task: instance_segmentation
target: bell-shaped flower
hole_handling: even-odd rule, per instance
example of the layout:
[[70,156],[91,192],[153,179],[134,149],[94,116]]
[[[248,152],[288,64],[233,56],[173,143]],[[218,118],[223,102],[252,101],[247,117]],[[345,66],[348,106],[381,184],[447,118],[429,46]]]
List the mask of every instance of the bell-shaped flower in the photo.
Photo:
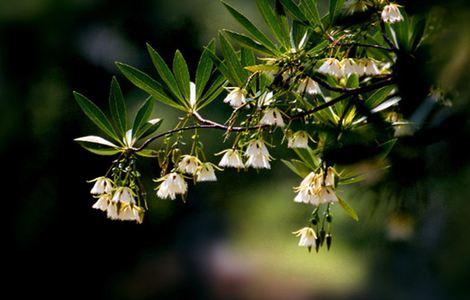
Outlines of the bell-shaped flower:
[[280,127],[284,127],[285,125],[284,120],[283,120],[281,111],[277,108],[270,108],[265,111],[263,116],[260,121],[261,126],[262,125],[267,125],[271,126],[274,125]]
[[379,75],[380,73],[380,71],[377,66],[374,60],[370,59],[366,59],[365,61],[364,59],[364,68],[365,66],[364,74],[367,75]]
[[336,58],[329,58],[319,67],[318,72],[334,76],[334,77],[341,78],[344,76],[342,65]]
[[113,195],[112,200],[114,202],[126,203],[131,204],[135,204],[136,202],[134,196],[135,195],[133,191],[128,187],[117,187],[116,190]]
[[107,217],[110,219],[115,220],[119,219],[118,203],[111,201],[109,201],[107,209],[106,208],[107,213]]
[[158,191],[157,192],[157,196],[163,199],[169,198],[172,200],[176,199],[176,194],[185,194],[187,190],[187,184],[184,179],[180,174],[174,172],[170,173],[159,179],[156,181],[162,181],[162,183],[157,187]]
[[97,209],[102,211],[106,211],[111,200],[111,195],[109,194],[102,194],[98,199],[93,205],[92,208]]
[[392,3],[387,5],[383,8],[381,15],[383,21],[387,23],[394,23],[399,22],[404,20],[404,19],[399,9],[399,5]]
[[94,182],[94,184],[90,192],[91,194],[96,195],[107,194],[111,193],[114,188],[114,185],[112,180],[106,177],[102,176],[94,179],[88,182]]
[[200,162],[198,158],[194,156],[188,155],[183,155],[181,160],[178,165],[178,171],[192,175],[196,175],[195,174],[200,164]]
[[293,233],[294,234],[298,237],[300,237],[299,243],[298,245],[302,247],[307,247],[311,248],[316,246],[316,239],[317,237],[315,231],[310,227],[305,227]]
[[269,162],[271,159],[269,152],[263,140],[257,139],[249,142],[245,154],[248,158],[245,164],[246,167],[251,167],[259,169],[260,168],[270,169],[270,164]]
[[216,177],[213,165],[210,163],[202,163],[198,168],[196,172],[196,182],[213,181],[217,181],[217,177]]
[[245,94],[246,92],[242,89],[238,87],[229,87],[226,89],[230,92],[229,93],[224,100],[224,103],[228,103],[230,105],[234,108],[237,108],[243,105],[246,101]]
[[288,136],[288,148],[309,148],[308,144],[309,136],[307,132],[303,131],[298,131]]
[[351,58],[347,58],[342,60],[342,64],[344,75],[348,77],[349,76],[353,74],[358,74],[356,75],[360,76],[364,75],[365,71],[365,66],[359,61],[357,61]]
[[241,155],[240,151],[239,151],[235,149],[227,149],[219,153],[220,154],[224,153],[224,154],[221,160],[218,165],[221,167],[225,167],[240,168],[244,168],[244,166]]
[[317,82],[310,78],[311,77],[308,77],[304,78],[299,81],[299,85],[297,89],[298,94],[302,94],[306,93],[310,95],[319,94],[321,94],[321,90]]

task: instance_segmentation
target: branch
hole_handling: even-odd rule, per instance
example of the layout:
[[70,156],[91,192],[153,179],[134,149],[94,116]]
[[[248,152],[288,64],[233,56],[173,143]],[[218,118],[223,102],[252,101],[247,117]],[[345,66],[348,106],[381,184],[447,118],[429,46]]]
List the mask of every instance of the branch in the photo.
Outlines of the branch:
[[388,79],[366,86],[350,90],[350,91],[339,96],[310,110],[294,115],[290,117],[291,120],[298,119],[309,115],[329,107],[334,105],[339,102],[346,99],[351,96],[371,91],[379,88],[384,87],[393,83],[393,78],[388,78]]
[[363,43],[355,42],[352,42],[348,43],[341,43],[338,45],[343,46],[353,46],[362,47],[379,49],[384,51],[393,52],[398,52],[398,49],[394,48],[390,48],[380,45]]
[[380,21],[380,26],[382,34],[383,37],[386,43],[393,49],[394,49],[394,52],[399,52],[399,50],[390,39],[387,34],[385,26],[385,23],[382,21]]

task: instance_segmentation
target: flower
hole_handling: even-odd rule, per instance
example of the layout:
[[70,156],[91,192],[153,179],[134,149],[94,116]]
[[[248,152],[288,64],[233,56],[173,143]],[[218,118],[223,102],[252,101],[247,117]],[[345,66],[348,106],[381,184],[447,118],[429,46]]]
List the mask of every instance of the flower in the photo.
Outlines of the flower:
[[229,87],[226,89],[230,92],[229,93],[224,100],[224,103],[229,103],[233,108],[237,108],[241,106],[245,103],[246,99],[245,98],[245,91],[242,89],[238,87]]
[[244,168],[244,165],[241,156],[240,151],[239,151],[235,149],[228,149],[218,153],[220,154],[225,153],[218,165],[221,167],[223,167]]
[[318,72],[331,75],[340,78],[344,76],[344,72],[343,72],[341,63],[335,58],[329,58],[319,67]]
[[117,219],[121,220],[122,221],[136,221],[140,225],[143,221],[144,212],[145,210],[143,208],[136,205],[130,204],[126,204],[121,207]]
[[301,94],[306,93],[312,95],[317,94],[321,94],[321,90],[317,82],[316,82],[312,79],[310,77],[306,77],[306,78],[300,80],[299,85],[297,89],[297,92]]
[[382,11],[381,16],[383,21],[387,23],[393,23],[403,21],[404,19],[399,9],[399,5],[392,3],[387,5],[386,5]]
[[134,198],[134,192],[128,187],[117,187],[116,191],[114,193],[111,201],[116,202],[132,204],[135,204],[136,202]]
[[288,139],[288,148],[308,148],[308,144],[309,136],[307,132],[303,131],[297,131],[289,136]]
[[299,186],[294,188],[294,191],[298,193],[294,199],[294,202],[303,203],[309,203],[315,206],[326,203],[338,202],[338,199],[333,189],[334,187],[334,172],[333,168],[329,167],[327,171],[326,176],[323,170],[318,173],[311,172],[304,178]]
[[95,203],[92,207],[92,208],[101,210],[102,211],[106,211],[111,200],[111,195],[109,194],[102,194]]
[[341,63],[342,63],[344,75],[349,76],[353,74],[357,74],[359,76],[364,75],[365,70],[365,66],[362,63],[358,62],[351,58],[345,58],[347,59],[343,59]]
[[282,117],[282,114],[279,109],[275,108],[270,108],[265,111],[263,116],[259,123],[262,125],[275,125],[279,127],[284,127],[285,125],[284,121]]
[[214,168],[211,163],[202,163],[198,168],[196,172],[196,182],[212,181],[216,181],[217,179],[215,173]]
[[198,169],[200,162],[198,158],[194,156],[188,155],[183,155],[181,160],[178,165],[178,171],[186,173],[191,175],[195,175],[197,169]]
[[298,237],[300,237],[299,243],[298,245],[302,247],[307,247],[311,248],[316,246],[316,241],[317,237],[315,231],[310,227],[305,227],[293,233],[294,234]]
[[248,159],[245,165],[246,167],[261,168],[270,169],[270,157],[269,153],[265,144],[262,140],[258,139],[257,140],[253,140],[249,142],[245,155]]
[[181,175],[177,173],[173,172],[174,173],[170,173],[159,179],[156,181],[163,181],[158,188],[157,196],[163,199],[167,199],[168,197],[172,200],[176,199],[176,194],[182,194],[186,193],[187,189],[187,184]]
[[112,201],[109,201],[108,206],[106,210],[107,212],[107,216],[109,219],[116,220],[119,218],[118,207],[117,208],[117,203]]
[[268,106],[269,105],[275,101],[273,92],[266,92],[262,94],[261,94],[258,99],[258,106],[260,107],[264,106]]
[[111,193],[114,187],[114,185],[112,180],[106,177],[102,176],[94,179],[88,182],[95,182],[95,183],[90,192],[91,194],[96,195],[107,194]]
[[364,74],[367,75],[376,75],[380,74],[380,72],[374,60],[370,59],[366,59],[364,62],[364,69],[365,67]]

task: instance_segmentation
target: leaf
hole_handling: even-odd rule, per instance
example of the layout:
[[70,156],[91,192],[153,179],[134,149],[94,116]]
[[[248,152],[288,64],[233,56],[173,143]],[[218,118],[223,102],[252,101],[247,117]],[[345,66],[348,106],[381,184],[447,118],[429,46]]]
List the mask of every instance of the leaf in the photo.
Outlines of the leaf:
[[312,170],[304,163],[298,160],[291,160],[289,161],[281,159],[282,162],[292,171],[299,176],[303,178],[307,176]]
[[418,48],[422,41],[426,26],[426,19],[424,18],[422,19],[421,19],[414,25],[412,38],[411,39],[412,44],[411,46],[411,50],[414,51]]
[[247,31],[256,39],[273,53],[280,53],[277,49],[276,45],[273,44],[271,40],[254,25],[242,14],[236,10],[228,4],[222,1],[222,4],[227,8],[229,12]]
[[238,81],[237,79],[232,76],[232,72],[230,72],[225,60],[223,61],[213,52],[215,51],[210,50],[207,48],[205,49],[208,49],[208,53],[213,62],[222,75],[230,82],[232,86],[236,86]]
[[290,39],[289,34],[281,24],[280,20],[267,0],[256,0],[258,8],[261,13],[264,20],[270,29],[273,34],[282,46],[286,49],[290,49]]
[[258,72],[271,72],[275,73],[279,71],[279,67],[275,65],[271,65],[262,64],[258,65],[246,66],[245,69],[253,73]]
[[[196,86],[196,98],[199,99],[202,95],[205,87],[210,78],[213,68],[213,64],[212,60],[209,55],[208,50],[205,49],[202,54],[199,61],[196,72],[196,76],[195,80]],[[212,42],[208,46],[208,48],[215,45],[214,41],[210,41]]]
[[148,121],[141,127],[140,132],[135,138],[138,139],[144,139],[149,136],[153,134],[161,125],[163,121],[164,120],[160,119],[156,118]]
[[354,209],[349,206],[341,197],[337,196],[338,200],[338,201],[340,205],[346,212],[350,217],[356,221],[359,221],[359,218],[357,214]]
[[159,83],[143,72],[139,70],[134,67],[121,63],[115,63],[123,75],[137,87],[141,89],[151,95],[157,100],[163,103],[180,110],[184,111],[188,110],[186,108],[168,96],[161,85]]
[[371,109],[377,106],[383,102],[390,94],[394,89],[394,87],[392,86],[386,86],[375,91],[370,97],[366,99],[365,103],[368,108]]
[[300,148],[295,148],[294,151],[305,164],[312,170],[314,170],[318,168],[319,164],[319,162],[313,150],[309,148],[308,149]]
[[262,54],[272,56],[276,55],[273,52],[263,45],[262,44],[243,34],[242,34],[228,30],[224,30],[225,33],[231,38],[236,41],[241,45],[248,48],[252,49]]
[[81,94],[77,92],[73,92],[75,98],[82,110],[89,119],[94,123],[104,132],[115,140],[120,141],[116,134],[114,130],[112,125],[105,115],[98,106],[97,106],[90,100]]
[[154,101],[152,97],[149,97],[139,110],[134,120],[132,131],[134,134],[134,136],[138,136],[140,132],[139,132],[142,127],[148,120],[153,110],[153,107]]
[[282,5],[284,6],[291,15],[294,18],[299,21],[304,22],[308,19],[306,17],[304,14],[294,2],[295,1],[289,0],[281,0]]
[[147,45],[148,52],[155,67],[158,73],[162,79],[166,84],[175,97],[179,98],[184,104],[184,99],[183,99],[177,84],[176,80],[171,71],[160,55],[148,44]]
[[109,98],[109,104],[112,118],[115,122],[120,135],[123,136],[127,129],[127,111],[126,106],[122,92],[119,84],[115,76],[113,76],[111,83]]
[[329,7],[329,15],[331,24],[333,24],[336,19],[341,11],[344,3],[344,0],[330,0]]
[[159,156],[159,152],[155,150],[151,149],[144,149],[135,153],[138,155],[144,157],[150,158],[154,158]]
[[223,33],[219,33],[219,39],[221,46],[222,52],[226,62],[229,70],[232,74],[232,77],[234,77],[237,83],[237,86],[242,86],[246,80],[248,76],[246,72],[240,62],[237,54],[232,46]]
[[388,99],[372,109],[371,108],[371,113],[376,113],[384,110],[400,102],[402,98],[398,97],[393,97],[389,99]]
[[312,20],[314,24],[318,25],[322,28],[324,27],[323,26],[320,15],[318,9],[317,1],[315,0],[304,0],[299,4],[299,8],[307,18],[307,19]]
[[173,71],[175,75],[176,80],[180,90],[185,100],[189,102],[190,96],[190,76],[188,67],[186,62],[183,56],[179,50],[177,50],[174,57],[173,64]]
[[256,57],[252,49],[244,48],[242,48],[241,51],[241,62],[243,66],[248,66],[256,64]]
[[198,109],[202,109],[203,108],[209,104],[219,96],[225,89],[224,84],[226,81],[225,77],[219,76],[214,81],[211,86],[204,95],[203,97],[204,99],[198,105]]
[[86,136],[74,139],[74,141],[80,142],[84,142],[98,144],[103,145],[114,148],[116,148],[120,147],[107,140],[101,137],[92,135],[90,136]]
[[357,73],[353,73],[348,76],[346,86],[348,88],[355,88],[359,87],[359,77]]

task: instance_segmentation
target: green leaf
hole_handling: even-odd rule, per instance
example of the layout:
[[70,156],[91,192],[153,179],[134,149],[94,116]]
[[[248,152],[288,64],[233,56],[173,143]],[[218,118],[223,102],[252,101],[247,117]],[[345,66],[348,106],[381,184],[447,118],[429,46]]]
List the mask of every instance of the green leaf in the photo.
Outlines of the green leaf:
[[359,87],[359,77],[357,73],[353,73],[348,76],[346,86],[348,88],[355,88]]
[[137,87],[141,89],[151,95],[157,100],[165,104],[180,110],[184,111],[188,110],[186,108],[168,96],[161,85],[159,83],[143,72],[139,70],[134,67],[124,64],[120,63],[115,63],[123,75]]
[[223,61],[214,53],[215,52],[206,48],[210,57],[217,68],[224,77],[230,82],[232,86],[237,86],[238,82],[237,78],[233,77],[232,73],[229,69],[225,60]]
[[412,44],[411,46],[411,50],[414,51],[418,48],[422,41],[426,26],[426,19],[424,18],[422,19],[421,19],[414,25],[412,38],[411,39]]
[[344,0],[330,0],[329,7],[329,15],[331,24],[333,24],[336,19],[343,8]]
[[241,57],[241,62],[243,66],[248,66],[256,64],[256,57],[252,49],[244,48],[242,48],[241,51],[240,55]]
[[112,119],[114,121],[120,135],[120,136],[124,136],[127,129],[127,111],[126,106],[122,92],[119,84],[115,76],[113,76],[111,83],[109,98],[109,103]]
[[161,125],[163,121],[164,120],[156,118],[148,121],[141,127],[140,132],[135,138],[138,139],[144,139],[151,135],[155,133]]
[[338,201],[340,205],[346,212],[350,217],[356,221],[359,221],[359,218],[357,214],[354,209],[349,206],[341,197],[337,196],[338,200]]
[[282,5],[284,6],[294,19],[299,20],[297,21],[305,22],[307,19],[303,12],[299,9],[298,5],[292,0],[281,0]]
[[313,150],[309,148],[308,149],[300,148],[293,148],[294,151],[299,157],[311,170],[315,170],[318,168],[319,164],[318,158],[316,156]]
[[177,98],[184,103],[184,99],[183,99],[177,84],[176,80],[171,71],[161,56],[148,44],[147,45],[148,52],[155,67],[158,73],[162,79],[176,98]]
[[272,33],[283,47],[286,49],[290,49],[290,39],[289,32],[285,30],[285,27],[281,26],[281,19],[278,17],[269,3],[268,0],[256,0],[258,8],[261,13],[264,20],[270,29]]
[[302,11],[305,16],[315,24],[321,26],[319,27],[323,28],[323,26],[320,15],[318,9],[317,1],[315,0],[303,0],[299,5],[299,9]]
[[152,97],[149,97],[139,110],[134,120],[132,131],[134,136],[138,136],[142,127],[148,120],[151,115],[153,108],[154,101]]
[[270,56],[274,56],[275,54],[269,49],[260,43],[247,36],[246,35],[235,32],[228,30],[224,30],[225,33],[231,38],[236,41],[241,45],[248,48],[252,49],[262,54]]
[[138,155],[144,157],[150,158],[154,158],[159,156],[159,152],[155,150],[151,149],[144,149],[135,153]]
[[226,80],[225,77],[219,76],[214,82],[205,94],[203,99],[198,106],[198,110],[203,108],[209,104],[219,96],[225,89],[224,82],[225,84]]
[[234,77],[237,83],[237,86],[242,86],[245,82],[248,76],[247,72],[246,72],[241,64],[238,56],[234,49],[230,43],[226,38],[224,34],[220,33],[219,35],[219,39],[221,46],[222,52],[226,62],[229,70],[232,74],[233,79]]
[[95,154],[109,156],[114,155],[120,152],[120,149],[118,149],[118,146],[103,138],[98,136],[87,136],[74,139],[77,142],[85,149]]
[[105,115],[98,106],[97,106],[90,100],[81,94],[77,92],[73,92],[75,98],[78,104],[87,117],[104,132],[115,140],[120,141],[116,134],[112,125]]
[[246,66],[245,69],[253,73],[258,72],[271,72],[275,73],[279,71],[279,66],[273,65],[259,64],[261,65],[256,65]]
[[375,108],[385,100],[387,99],[387,98],[394,89],[394,87],[392,86],[386,86],[375,91],[370,97],[366,99],[365,103],[368,108],[371,109]]
[[[196,72],[195,85],[196,83],[196,99],[200,99],[207,84],[210,78],[212,71],[213,67],[213,63],[207,50],[205,49],[202,54],[199,61]],[[211,42],[208,46],[208,48],[215,47],[215,42],[211,40]]]
[[175,75],[176,80],[180,90],[183,95],[184,99],[189,103],[190,95],[190,76],[188,67],[186,62],[183,56],[179,50],[177,50],[174,57],[173,64],[173,71]]
[[303,178],[307,176],[312,171],[306,164],[301,161],[297,160],[291,160],[289,161],[281,159],[282,162],[292,171],[299,176]]
[[273,53],[280,53],[277,49],[276,45],[273,44],[271,40],[254,25],[243,15],[232,7],[226,3],[222,1],[222,4],[227,8],[229,12],[247,31],[256,39]]

